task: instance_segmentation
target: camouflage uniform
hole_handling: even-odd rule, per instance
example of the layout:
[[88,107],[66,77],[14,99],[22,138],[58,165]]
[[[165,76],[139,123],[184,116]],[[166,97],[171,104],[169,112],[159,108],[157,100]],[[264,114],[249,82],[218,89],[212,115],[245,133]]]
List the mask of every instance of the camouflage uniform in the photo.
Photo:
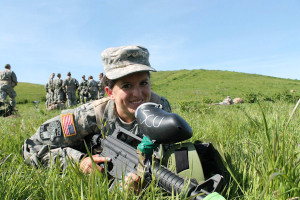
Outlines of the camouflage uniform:
[[47,92],[46,97],[46,107],[48,107],[52,104],[54,103],[54,88],[55,90],[54,84],[54,80],[53,82],[54,75],[52,74],[49,79],[45,86],[46,92]]
[[88,85],[89,99],[91,100],[95,100],[97,99],[98,89],[98,84],[95,80],[91,79],[88,80]]
[[55,87],[54,94],[54,100],[56,103],[60,103],[65,101],[65,94],[63,88],[63,82],[59,76],[54,82],[54,89]]
[[10,103],[14,109],[16,103],[15,100],[15,98],[17,95],[13,88],[17,85],[18,81],[15,73],[9,69],[5,69],[5,70],[0,71],[0,99],[1,99],[5,102],[7,102],[7,95],[9,95],[10,99]]
[[67,78],[63,81],[63,88],[65,89],[66,95],[68,106],[69,107],[74,106],[72,105],[77,105],[76,98],[76,89],[77,89],[79,85],[78,81],[74,78],[70,77],[72,76],[67,76],[69,77]]
[[84,80],[81,81],[79,85],[79,89],[78,87],[79,92],[80,100],[82,104],[87,102],[88,100],[88,81],[84,79]]
[[104,97],[105,93],[105,86],[103,78],[104,77],[100,78],[99,76],[98,87],[98,97],[96,98],[100,99]]
[[12,105],[7,102],[3,101],[5,100],[0,99],[0,116],[5,117],[9,116],[15,113],[13,112],[16,111],[12,106]]
[[[116,114],[115,105],[114,101],[110,100],[108,98],[104,98],[80,106],[74,109],[63,111],[61,115],[53,118],[47,121],[39,127],[36,133],[30,138],[25,141],[23,147],[23,155],[26,163],[30,164],[37,167],[41,164],[45,166],[49,166],[59,159],[62,168],[66,169],[69,159],[79,162],[86,154],[84,142],[85,138],[90,138],[93,134],[100,133],[100,128],[103,133],[111,134],[115,129],[120,126],[137,135],[141,136],[138,130],[138,125],[136,121],[129,125],[122,122]],[[169,112],[172,112],[169,103],[166,99],[151,92],[151,102],[159,103],[163,105],[163,109]]]
[[222,103],[226,105],[230,105],[234,103],[233,102],[231,98],[229,97],[231,96],[226,96],[228,97],[224,99]]

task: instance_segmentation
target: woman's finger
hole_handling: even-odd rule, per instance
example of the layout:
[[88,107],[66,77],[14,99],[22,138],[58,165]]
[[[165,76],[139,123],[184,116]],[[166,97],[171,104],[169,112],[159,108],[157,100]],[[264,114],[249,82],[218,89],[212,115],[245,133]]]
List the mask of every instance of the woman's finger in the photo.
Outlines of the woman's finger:
[[92,157],[95,163],[111,162],[109,161],[113,160],[109,157],[101,157],[98,155],[93,155]]

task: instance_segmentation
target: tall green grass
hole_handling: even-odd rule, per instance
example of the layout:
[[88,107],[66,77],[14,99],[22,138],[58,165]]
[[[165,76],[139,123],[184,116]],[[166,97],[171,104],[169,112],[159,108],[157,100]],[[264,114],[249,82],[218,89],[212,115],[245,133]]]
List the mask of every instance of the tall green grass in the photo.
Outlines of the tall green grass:
[[[153,73],[154,91],[167,97],[172,106],[173,110],[185,119],[191,126],[194,132],[193,137],[188,141],[213,141],[224,154],[226,167],[230,174],[230,178],[221,194],[228,199],[299,199],[300,195],[300,136],[299,131],[300,107],[293,111],[297,101],[289,98],[277,98],[272,101],[267,101],[259,97],[256,102],[227,106],[221,106],[207,105],[202,97],[219,100],[223,95],[215,94],[208,89],[202,91],[203,96],[183,90],[187,96],[181,96],[173,86],[163,87],[164,80],[158,81]],[[21,147],[25,139],[31,136],[44,121],[59,114],[59,111],[45,111],[45,104],[39,104],[39,112],[31,102],[26,104],[18,104],[19,116],[13,117],[0,118],[0,199],[7,199],[145,199],[178,199],[178,197],[167,195],[153,183],[142,194],[135,196],[128,191],[122,192],[116,187],[112,192],[108,189],[109,181],[105,175],[97,173],[90,175],[84,175],[80,172],[76,163],[63,172],[55,165],[50,169],[36,169],[23,163]],[[280,81],[284,86],[291,82],[297,86],[300,81],[276,79],[269,77],[260,77],[276,81]],[[279,92],[280,88],[271,92],[264,92],[264,96],[271,96]],[[256,88],[253,85],[252,92],[258,95],[262,86]],[[161,72],[162,74],[167,73],[168,77],[177,76],[175,72]],[[233,80],[223,75],[225,85]],[[197,85],[203,85],[208,84],[201,78]],[[185,82],[176,82],[177,78],[172,85],[185,84]],[[232,96],[239,95],[238,91],[232,90]],[[156,81],[163,85],[156,85]],[[188,91],[190,86],[186,82]],[[187,76],[183,73],[182,77]],[[285,90],[290,88],[286,86]]]
[[299,175],[300,170],[299,153],[300,152],[299,145],[300,140],[299,131],[299,111],[295,113],[292,120],[287,127],[289,115],[293,108],[292,104],[279,102],[277,103],[264,103],[260,106],[257,104],[251,104],[228,106],[214,106],[210,112],[203,114],[199,114],[191,112],[186,112],[182,113],[192,126],[195,133],[192,140],[212,140],[219,144],[224,151],[228,168],[232,176],[232,185],[228,188],[226,193],[233,199],[286,199],[289,197],[299,197],[300,188]]
[[[231,174],[231,179],[222,194],[229,199],[288,199],[294,197],[299,197],[299,140],[299,111],[296,111],[288,126],[286,126],[290,113],[293,109],[294,104],[278,102],[277,103],[250,104],[227,106],[212,106],[207,113],[199,113],[191,111],[181,111],[179,105],[174,105],[174,111],[186,119],[193,129],[194,135],[190,140],[214,141],[224,153],[227,167]],[[112,193],[107,191],[108,187],[108,179],[98,174],[87,176],[80,174],[75,166],[62,173],[58,168],[48,169],[36,169],[24,164],[22,159],[21,146],[25,139],[31,136],[42,122],[51,117],[57,115],[58,111],[46,112],[42,107],[39,113],[32,104],[19,105],[20,117],[0,118],[1,129],[0,133],[1,147],[0,154],[1,186],[0,193],[1,199],[101,199],[126,198],[130,199],[135,197],[126,197],[125,193],[121,193],[116,190]],[[134,198],[164,199],[171,198],[164,195],[159,189],[152,187],[142,195]]]

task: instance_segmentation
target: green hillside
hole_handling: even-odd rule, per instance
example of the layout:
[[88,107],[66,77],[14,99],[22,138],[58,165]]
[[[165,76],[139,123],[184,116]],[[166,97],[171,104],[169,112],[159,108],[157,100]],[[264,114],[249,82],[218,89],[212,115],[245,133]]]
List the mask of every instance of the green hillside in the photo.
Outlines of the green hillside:
[[278,98],[278,95],[286,95],[290,93],[290,90],[296,90],[296,92],[291,95],[298,96],[300,89],[300,80],[295,80],[285,79],[259,75],[226,71],[210,70],[198,70],[163,71],[152,73],[152,86],[153,90],[171,100],[174,102],[187,101],[196,101],[211,100],[214,102],[222,101],[226,96],[231,96],[232,98],[241,97],[247,100],[248,98],[259,97],[266,99]]
[[[172,103],[196,101],[203,101],[207,103],[214,102],[220,102],[227,96],[231,96],[232,98],[241,97],[248,101],[254,98],[260,98],[263,100],[270,100],[282,97],[282,96],[295,99],[299,98],[300,86],[300,81],[298,80],[285,79],[259,75],[226,71],[210,70],[204,70],[200,69],[198,70],[161,71],[159,71],[151,74],[152,86],[153,91],[166,97]],[[46,93],[43,85],[26,83],[19,83],[15,89],[18,95],[17,98],[17,103],[24,103],[39,100],[45,101],[45,97]],[[290,93],[290,90],[296,90],[296,93]]]
[[25,83],[20,82],[15,88],[15,90],[17,94],[16,101],[18,104],[22,103],[26,103],[34,101],[45,101],[45,97],[46,93],[44,87],[44,85],[37,84]]

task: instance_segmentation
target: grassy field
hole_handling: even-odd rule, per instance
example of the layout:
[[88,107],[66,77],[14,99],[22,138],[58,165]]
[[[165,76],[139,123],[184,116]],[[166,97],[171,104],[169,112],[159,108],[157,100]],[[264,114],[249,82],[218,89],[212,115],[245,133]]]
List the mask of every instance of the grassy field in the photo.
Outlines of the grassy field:
[[38,84],[24,83],[20,82],[22,83],[18,83],[18,84],[15,88],[16,94],[17,92],[16,103],[21,104],[26,103],[30,103],[33,101],[44,101],[46,100],[45,95],[46,97],[46,90],[45,90],[43,85]]
[[[299,98],[300,81],[232,72],[197,70],[183,70],[181,71],[158,72],[152,74],[152,87],[155,92],[168,98],[172,106],[174,112],[183,117],[192,127],[194,134],[190,140],[214,141],[222,150],[225,156],[225,166],[232,176],[221,194],[227,199],[300,199],[300,123],[300,107],[293,113],[294,108]],[[20,83],[17,88],[19,102],[23,104],[18,104],[19,116],[15,117],[0,118],[0,199],[176,199],[176,197],[167,196],[152,184],[142,196],[132,196],[128,191],[121,193],[117,188],[112,192],[108,191],[108,182],[106,177],[100,174],[86,175],[81,174],[76,165],[63,172],[56,166],[50,169],[36,169],[23,163],[21,147],[25,139],[31,136],[44,121],[59,114],[59,111],[46,111],[43,101],[39,106],[39,112],[30,101],[41,99],[45,96],[43,86],[24,83]],[[208,102],[221,102],[227,95],[244,98],[246,103],[237,105],[225,106],[209,106]],[[294,93],[289,93],[292,89],[297,91]]]
[[[163,95],[175,103],[188,101],[189,102],[193,101],[200,102],[220,102],[227,96],[231,96],[232,98],[241,97],[250,102],[254,98],[264,100],[277,100],[281,97],[291,95],[291,98],[299,99],[300,89],[300,80],[294,80],[270,77],[259,75],[225,71],[203,70],[181,70],[179,71],[165,71],[152,73],[152,84],[153,90]],[[289,90],[295,90],[299,92],[291,94]]]

